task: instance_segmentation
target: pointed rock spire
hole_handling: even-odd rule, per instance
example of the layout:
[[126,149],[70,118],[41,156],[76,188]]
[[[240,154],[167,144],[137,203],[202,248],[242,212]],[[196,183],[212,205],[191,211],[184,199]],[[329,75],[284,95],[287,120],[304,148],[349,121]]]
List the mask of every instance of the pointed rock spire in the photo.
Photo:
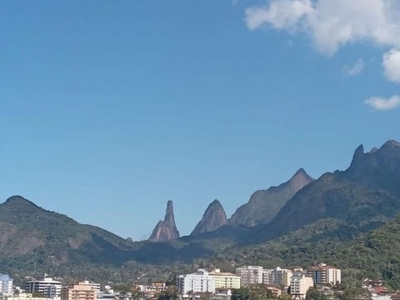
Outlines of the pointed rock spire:
[[175,223],[173,207],[173,203],[170,199],[167,203],[167,207],[165,216],[164,221],[159,221],[152,233],[149,239],[151,241],[166,241],[171,240],[178,239],[180,236]]
[[222,226],[227,224],[227,217],[223,207],[220,202],[216,199],[208,206],[205,212],[201,221],[197,225],[191,234],[191,235],[195,235],[203,233],[211,232],[216,230]]
[[364,147],[362,143],[360,146],[358,146],[354,152],[351,164],[351,165],[355,166],[354,165],[360,162],[365,155]]
[[174,216],[173,203],[170,199],[167,203],[166,216],[165,214],[164,222],[170,222],[174,224],[175,223]]

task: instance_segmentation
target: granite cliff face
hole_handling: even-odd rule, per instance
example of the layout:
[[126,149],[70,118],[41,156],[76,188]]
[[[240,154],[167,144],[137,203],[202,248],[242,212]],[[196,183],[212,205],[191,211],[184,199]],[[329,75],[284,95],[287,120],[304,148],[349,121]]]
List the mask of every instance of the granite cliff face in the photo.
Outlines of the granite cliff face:
[[201,221],[197,225],[191,234],[191,236],[196,235],[203,233],[212,232],[223,226],[227,224],[227,217],[222,205],[218,200],[214,200],[207,208],[205,212]]
[[167,203],[166,215],[163,221],[159,221],[152,233],[149,239],[149,241],[166,241],[178,239],[180,236],[175,223],[173,207],[173,203],[170,199]]
[[268,223],[277,215],[280,210],[287,202],[290,199],[300,190],[314,180],[301,167],[290,180],[276,187],[272,187],[267,190],[259,190],[253,193],[248,203],[241,206],[237,210],[232,216],[229,221],[229,224],[236,225],[243,225],[247,227],[251,227]]

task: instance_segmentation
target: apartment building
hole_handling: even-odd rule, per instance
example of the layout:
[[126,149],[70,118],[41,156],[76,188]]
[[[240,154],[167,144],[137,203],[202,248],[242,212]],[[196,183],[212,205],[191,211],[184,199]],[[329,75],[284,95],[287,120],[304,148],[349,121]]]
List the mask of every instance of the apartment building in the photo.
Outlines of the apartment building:
[[27,293],[36,294],[40,294],[48,298],[51,298],[60,297],[62,288],[62,286],[61,282],[53,280],[51,277],[46,277],[42,280],[35,280],[27,281],[25,284],[25,292]]
[[290,285],[290,293],[293,297],[293,299],[305,299],[308,289],[314,286],[314,282],[312,278],[307,276],[304,272],[296,271],[291,278]]
[[236,275],[240,276],[241,284],[241,286],[246,286],[254,284],[258,284],[263,283],[263,277],[264,271],[263,267],[259,266],[245,266],[237,268],[236,269]]
[[291,282],[291,278],[293,275],[293,271],[289,269],[283,269],[279,267],[277,267],[277,268],[269,270],[268,274],[269,278],[267,284],[272,284],[280,286],[289,287]]
[[336,285],[341,283],[341,270],[323,263],[321,263],[316,266],[310,267],[307,271],[307,275],[313,278],[315,284],[329,284]]
[[220,269],[215,269],[215,270],[209,273],[209,275],[213,277],[215,281],[215,288],[218,289],[239,289],[241,284],[241,277],[235,274],[227,272],[221,272]]
[[12,295],[13,293],[13,279],[7,274],[0,274],[0,292],[4,294],[2,295]]
[[187,295],[191,293],[210,293],[215,294],[215,281],[214,277],[210,276],[209,272],[203,269],[200,269],[196,272],[191,274],[181,275],[177,276],[177,284],[178,290],[181,295]]
[[61,300],[97,300],[97,296],[99,289],[99,285],[94,283],[91,283],[87,281],[83,281],[85,282],[80,282],[77,284],[73,284],[63,288],[61,294]]

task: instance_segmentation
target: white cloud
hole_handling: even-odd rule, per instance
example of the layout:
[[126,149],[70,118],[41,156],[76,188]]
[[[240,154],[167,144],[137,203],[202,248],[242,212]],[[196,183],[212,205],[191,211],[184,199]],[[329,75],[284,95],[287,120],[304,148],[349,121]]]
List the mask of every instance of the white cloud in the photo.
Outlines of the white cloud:
[[365,104],[369,105],[370,106],[376,110],[382,111],[385,110],[392,110],[400,106],[400,95],[396,95],[389,98],[377,97],[372,97],[366,100],[365,99]]
[[[248,28],[254,30],[262,28],[284,30],[294,34],[302,33],[308,36],[317,50],[327,56],[333,56],[340,48],[349,44],[369,42],[381,46],[393,49],[383,55],[383,70],[387,79],[395,83],[400,83],[400,0],[268,0],[264,6],[250,7],[245,10],[245,21]],[[400,96],[396,95],[389,98],[375,97],[365,100],[366,104],[377,110],[390,110],[400,106]],[[347,76],[355,76],[363,71],[365,67],[365,62],[361,59],[352,66],[344,66],[343,70]]]
[[383,55],[383,63],[384,73],[387,78],[391,81],[396,83],[400,83],[400,50],[393,49]]
[[329,56],[333,55],[338,49],[341,46],[351,43],[368,40],[379,45],[385,45],[393,47],[400,47],[400,1],[396,0],[355,0],[351,1],[347,0],[270,0],[269,5],[258,7],[251,7],[245,10],[245,20],[249,29],[254,30],[264,26],[291,31],[296,30],[300,30],[310,35],[315,46],[322,53]]
[[343,68],[344,73],[348,76],[355,76],[359,74],[364,70],[365,66],[363,59],[358,59],[356,63],[355,64],[351,66],[345,65]]
[[268,8],[264,7],[253,7],[246,9],[245,13],[247,17],[245,17],[247,25],[249,29],[254,30],[265,24],[268,24],[275,28],[284,29],[290,29],[294,27],[299,25],[299,21],[304,17],[305,17],[314,11],[310,0],[281,0],[279,1],[273,1]]

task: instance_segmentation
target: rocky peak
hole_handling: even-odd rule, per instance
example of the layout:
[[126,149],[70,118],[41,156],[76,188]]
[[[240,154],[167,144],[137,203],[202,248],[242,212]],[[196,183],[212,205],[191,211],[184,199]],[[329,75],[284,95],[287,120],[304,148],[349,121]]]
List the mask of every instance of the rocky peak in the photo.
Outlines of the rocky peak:
[[355,151],[353,157],[354,158],[362,157],[365,153],[363,144],[362,144],[358,146]]
[[288,181],[276,187],[271,187],[266,190],[259,190],[253,193],[250,198],[249,202],[239,207],[229,220],[229,223],[233,225],[243,225],[248,227],[252,227],[257,225],[269,223],[286,203],[290,199],[300,190],[314,180],[314,179],[309,176],[303,168],[300,168]]
[[214,231],[223,226],[227,224],[227,217],[222,205],[218,200],[214,200],[207,208],[205,212],[201,221],[197,225],[191,234],[191,235],[195,235],[203,233],[210,232]]
[[389,168],[398,167],[400,164],[400,143],[393,140],[389,140],[382,145],[379,149],[373,148],[370,152],[366,153],[364,151],[363,145],[361,145],[355,150],[352,161],[350,166],[346,172],[355,172],[358,170],[368,168]]
[[397,165],[399,165],[400,159],[400,143],[396,141],[392,140],[390,140],[383,144],[383,146],[376,152],[380,157],[379,159],[381,163],[392,166],[397,163]]
[[170,199],[167,203],[166,215],[165,216],[164,221],[167,222],[173,222],[174,224],[174,216],[173,203]]
[[303,168],[300,168],[292,177],[287,183],[287,184],[291,185],[294,189],[298,190],[302,188],[309,183],[314,180],[314,179],[309,176]]
[[382,147],[393,147],[399,149],[400,147],[400,142],[399,142],[395,140],[388,140],[387,143],[386,141]]
[[152,233],[149,239],[151,241],[165,241],[177,239],[180,237],[179,232],[177,229],[174,218],[173,203],[170,199],[167,203],[167,207],[165,216],[164,221],[159,221]]
[[38,210],[44,210],[37,206],[37,205],[21,196],[17,195],[9,197],[3,204],[2,204],[10,210],[20,210],[28,212],[34,212]]
[[359,145],[354,152],[351,164],[352,165],[358,164],[361,161],[365,155],[364,148],[363,144]]
[[380,189],[387,189],[400,195],[400,143],[393,140],[385,142],[379,149],[373,148],[369,153],[364,153],[362,145],[357,148],[355,152],[350,166],[343,174],[346,178],[368,187]]

